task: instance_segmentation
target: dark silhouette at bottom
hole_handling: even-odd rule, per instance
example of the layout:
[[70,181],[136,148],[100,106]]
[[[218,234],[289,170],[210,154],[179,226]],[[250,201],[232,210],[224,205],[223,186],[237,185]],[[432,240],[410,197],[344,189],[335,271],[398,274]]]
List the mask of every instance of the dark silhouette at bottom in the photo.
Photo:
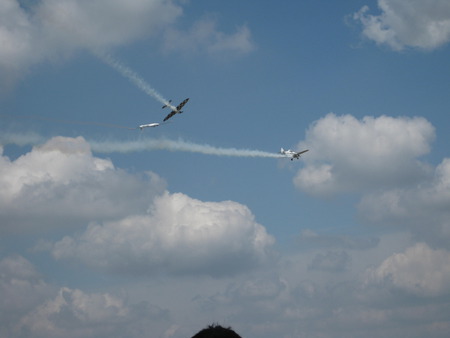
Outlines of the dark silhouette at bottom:
[[230,327],[226,328],[216,324],[212,324],[214,325],[209,325],[207,328],[203,329],[193,336],[192,338],[243,338],[240,336],[233,330]]

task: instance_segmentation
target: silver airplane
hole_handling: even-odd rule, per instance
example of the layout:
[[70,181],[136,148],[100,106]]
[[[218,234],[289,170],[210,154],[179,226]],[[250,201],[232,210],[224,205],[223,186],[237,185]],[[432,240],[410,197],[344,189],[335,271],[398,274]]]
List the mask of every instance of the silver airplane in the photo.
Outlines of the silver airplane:
[[144,124],[139,126],[139,127],[142,131],[144,128],[152,127],[156,127],[160,125],[159,123],[152,123],[148,124]]
[[294,158],[295,159],[299,159],[301,157],[300,155],[310,150],[307,150],[309,149],[298,152],[295,152],[289,149],[290,150],[285,150],[282,148],[281,147],[280,154],[281,154],[285,157],[290,157],[292,162]]

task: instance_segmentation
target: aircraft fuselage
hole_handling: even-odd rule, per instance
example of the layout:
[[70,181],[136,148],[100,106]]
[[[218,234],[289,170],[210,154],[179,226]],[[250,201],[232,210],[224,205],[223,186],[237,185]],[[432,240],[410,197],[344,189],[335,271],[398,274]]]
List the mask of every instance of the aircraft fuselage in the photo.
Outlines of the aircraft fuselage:
[[156,127],[160,125],[159,123],[152,123],[148,124],[144,124],[139,126],[139,127],[142,131],[144,128],[152,127]]
[[281,154],[285,157],[290,157],[291,161],[292,161],[295,159],[299,159],[301,154],[302,154],[308,151],[308,150],[301,151],[299,152],[295,152],[289,149],[290,150],[285,150],[282,148],[281,147],[280,154]]

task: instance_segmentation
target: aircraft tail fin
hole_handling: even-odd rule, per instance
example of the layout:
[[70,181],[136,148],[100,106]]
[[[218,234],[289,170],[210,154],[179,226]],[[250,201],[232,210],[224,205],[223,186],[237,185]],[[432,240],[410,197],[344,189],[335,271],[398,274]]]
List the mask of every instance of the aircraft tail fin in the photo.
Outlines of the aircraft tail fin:
[[163,109],[169,106],[169,105],[172,101],[173,100],[169,100],[167,104],[163,105],[162,108]]

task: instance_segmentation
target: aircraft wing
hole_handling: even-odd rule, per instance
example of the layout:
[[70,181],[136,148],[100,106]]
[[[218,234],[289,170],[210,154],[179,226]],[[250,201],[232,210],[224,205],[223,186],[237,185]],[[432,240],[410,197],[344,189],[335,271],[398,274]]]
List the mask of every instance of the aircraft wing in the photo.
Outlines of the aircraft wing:
[[176,108],[177,111],[181,111],[180,110],[189,100],[189,98],[186,99],[179,104]]
[[307,150],[309,149],[302,151],[301,152],[297,152],[296,155],[298,155],[298,156],[310,150]]
[[173,116],[178,112],[174,110],[170,112],[163,120],[164,122],[171,118]]

